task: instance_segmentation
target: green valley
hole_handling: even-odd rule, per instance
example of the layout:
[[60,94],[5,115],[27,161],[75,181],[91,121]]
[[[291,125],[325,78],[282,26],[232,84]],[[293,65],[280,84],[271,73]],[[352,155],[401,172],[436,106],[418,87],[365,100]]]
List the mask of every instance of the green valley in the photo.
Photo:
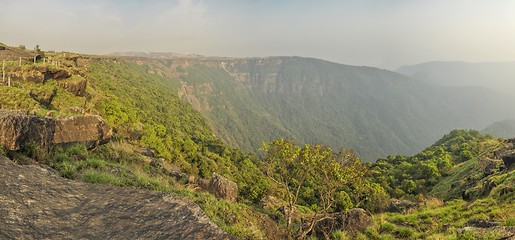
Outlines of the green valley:
[[218,136],[231,146],[256,153],[263,143],[284,136],[290,137],[299,143],[323,143],[335,148],[343,146],[355,150],[363,160],[372,161],[382,156],[414,153],[421,150],[447,132],[455,128],[480,129],[494,121],[514,114],[504,111],[510,101],[488,89],[469,87],[438,87],[421,82],[390,71],[369,67],[360,67],[338,64],[316,59],[292,57],[247,58],[243,59],[198,57],[178,58],[169,60],[136,58],[144,65],[169,77],[170,82],[181,85],[177,95],[189,103],[206,117]]

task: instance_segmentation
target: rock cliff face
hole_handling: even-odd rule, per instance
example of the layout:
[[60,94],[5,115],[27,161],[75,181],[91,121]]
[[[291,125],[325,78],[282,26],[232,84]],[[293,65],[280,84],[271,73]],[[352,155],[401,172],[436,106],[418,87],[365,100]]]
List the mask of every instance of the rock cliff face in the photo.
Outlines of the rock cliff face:
[[35,166],[21,166],[0,155],[0,213],[0,239],[233,239],[212,223],[197,205],[184,198],[168,194],[136,189],[111,187],[107,186],[81,183],[61,178],[42,168]]
[[49,149],[54,146],[80,142],[85,143],[89,148],[108,142],[112,135],[112,131],[110,127],[106,125],[102,118],[96,115],[76,116],[60,119],[55,119],[26,114],[19,111],[0,110],[0,144],[5,148],[13,151],[22,149],[25,144],[33,143],[39,146],[43,149]]

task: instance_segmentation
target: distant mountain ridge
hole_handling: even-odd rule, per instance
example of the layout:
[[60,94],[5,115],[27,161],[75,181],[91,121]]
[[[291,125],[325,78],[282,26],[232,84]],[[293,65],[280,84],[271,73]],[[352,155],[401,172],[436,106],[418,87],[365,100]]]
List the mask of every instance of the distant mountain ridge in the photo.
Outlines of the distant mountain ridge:
[[122,52],[117,52],[111,53],[108,55],[117,56],[138,57],[142,57],[160,59],[167,59],[179,57],[198,58],[206,58],[205,56],[197,54],[187,53],[164,52],[149,52],[129,51],[126,51]]
[[484,129],[483,128],[482,133],[486,134],[490,134],[495,137],[510,138],[514,138],[515,136],[515,119],[506,119],[506,120],[495,122],[490,125]]
[[396,72],[438,85],[445,86],[476,86],[487,87],[508,94],[514,95],[515,91],[515,61],[511,62],[484,62],[480,63],[458,62],[430,62],[413,65],[408,65],[400,67]]

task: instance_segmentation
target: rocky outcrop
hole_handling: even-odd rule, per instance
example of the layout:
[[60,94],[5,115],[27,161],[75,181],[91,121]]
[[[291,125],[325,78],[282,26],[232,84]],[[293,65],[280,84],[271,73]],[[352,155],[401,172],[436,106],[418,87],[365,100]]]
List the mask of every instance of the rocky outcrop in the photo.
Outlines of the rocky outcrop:
[[56,176],[52,172],[36,166],[23,166],[15,164],[4,157],[0,156],[0,212],[0,239],[233,239],[233,237],[225,233],[212,223],[200,208],[189,200],[179,196],[146,190],[127,188],[119,188],[108,186],[82,183],[69,180]]
[[510,169],[514,167],[515,165],[515,153],[511,153],[511,154],[504,155],[502,158],[503,162],[506,167],[506,168]]
[[85,143],[89,148],[97,146],[108,142],[112,135],[112,130],[103,120],[100,116],[93,115],[77,116],[60,119],[55,119],[47,117],[41,117],[24,113],[19,111],[0,110],[0,144],[8,150],[16,151],[21,149],[28,144],[35,144],[45,151],[56,145],[64,145],[74,143]]
[[59,80],[67,79],[71,77],[71,74],[67,70],[61,69],[56,69],[50,68],[46,66],[42,66],[30,65],[32,66],[24,67],[17,66],[9,68],[8,75],[13,80],[23,80],[38,83],[44,83],[50,79]]
[[0,109],[0,144],[8,150],[20,150],[23,146],[31,143],[36,145],[43,149],[47,149],[51,147],[55,125],[55,121],[50,118],[40,117],[33,115],[29,115],[19,111],[8,111]]
[[231,201],[235,201],[238,195],[238,187],[236,183],[216,173],[213,173],[211,179],[207,185],[207,189],[206,190],[216,196],[216,197],[226,199]]
[[503,146],[501,149],[497,150],[494,152],[494,156],[496,159],[500,159],[502,160],[504,165],[503,168],[505,168],[512,169],[515,165],[515,137],[514,139],[510,139],[506,140],[503,142]]
[[363,231],[369,226],[372,224],[372,215],[363,209],[359,208],[354,208],[349,210],[344,221],[345,230],[348,231],[352,232]]
[[103,120],[99,115],[87,115],[85,116],[76,116],[60,119],[56,121],[55,130],[53,137],[53,144],[67,144],[80,142],[86,144],[88,148],[91,148],[108,142],[112,136],[112,130]]
[[81,80],[79,81],[63,81],[58,83],[59,86],[69,92],[70,92],[76,96],[85,96],[86,92],[87,82],[86,80]]
[[492,159],[487,157],[484,157],[479,160],[479,164],[483,172],[484,176],[488,176],[494,174],[498,169],[501,162],[497,160]]

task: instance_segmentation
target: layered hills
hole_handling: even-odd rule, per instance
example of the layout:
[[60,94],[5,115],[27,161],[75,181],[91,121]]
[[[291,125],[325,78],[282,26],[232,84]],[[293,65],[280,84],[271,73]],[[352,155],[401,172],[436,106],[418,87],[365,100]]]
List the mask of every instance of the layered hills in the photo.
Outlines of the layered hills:
[[462,62],[453,62],[437,61],[435,62],[430,62],[413,65],[408,65],[400,67],[397,72],[410,76],[420,80],[429,82],[433,84],[444,86],[479,86],[493,89],[502,93],[512,95],[515,90],[515,62],[484,62],[480,63]]
[[324,143],[336,148],[343,146],[353,149],[365,160],[372,161],[382,156],[419,151],[452,129],[461,128],[481,129],[493,122],[514,114],[504,111],[509,101],[492,90],[478,87],[443,87],[430,84],[393,72],[375,68],[344,65],[316,59],[296,57],[278,57],[241,59],[205,57],[186,58],[176,57],[166,60],[137,59],[143,64],[172,76],[166,80],[180,85],[177,96],[188,102],[205,116],[219,137],[232,146],[251,152],[260,148],[262,143],[283,136],[289,137],[300,143]]
[[486,134],[491,134],[492,136],[504,138],[511,138],[515,137],[515,119],[506,119],[506,120],[495,122],[483,129],[482,132]]

